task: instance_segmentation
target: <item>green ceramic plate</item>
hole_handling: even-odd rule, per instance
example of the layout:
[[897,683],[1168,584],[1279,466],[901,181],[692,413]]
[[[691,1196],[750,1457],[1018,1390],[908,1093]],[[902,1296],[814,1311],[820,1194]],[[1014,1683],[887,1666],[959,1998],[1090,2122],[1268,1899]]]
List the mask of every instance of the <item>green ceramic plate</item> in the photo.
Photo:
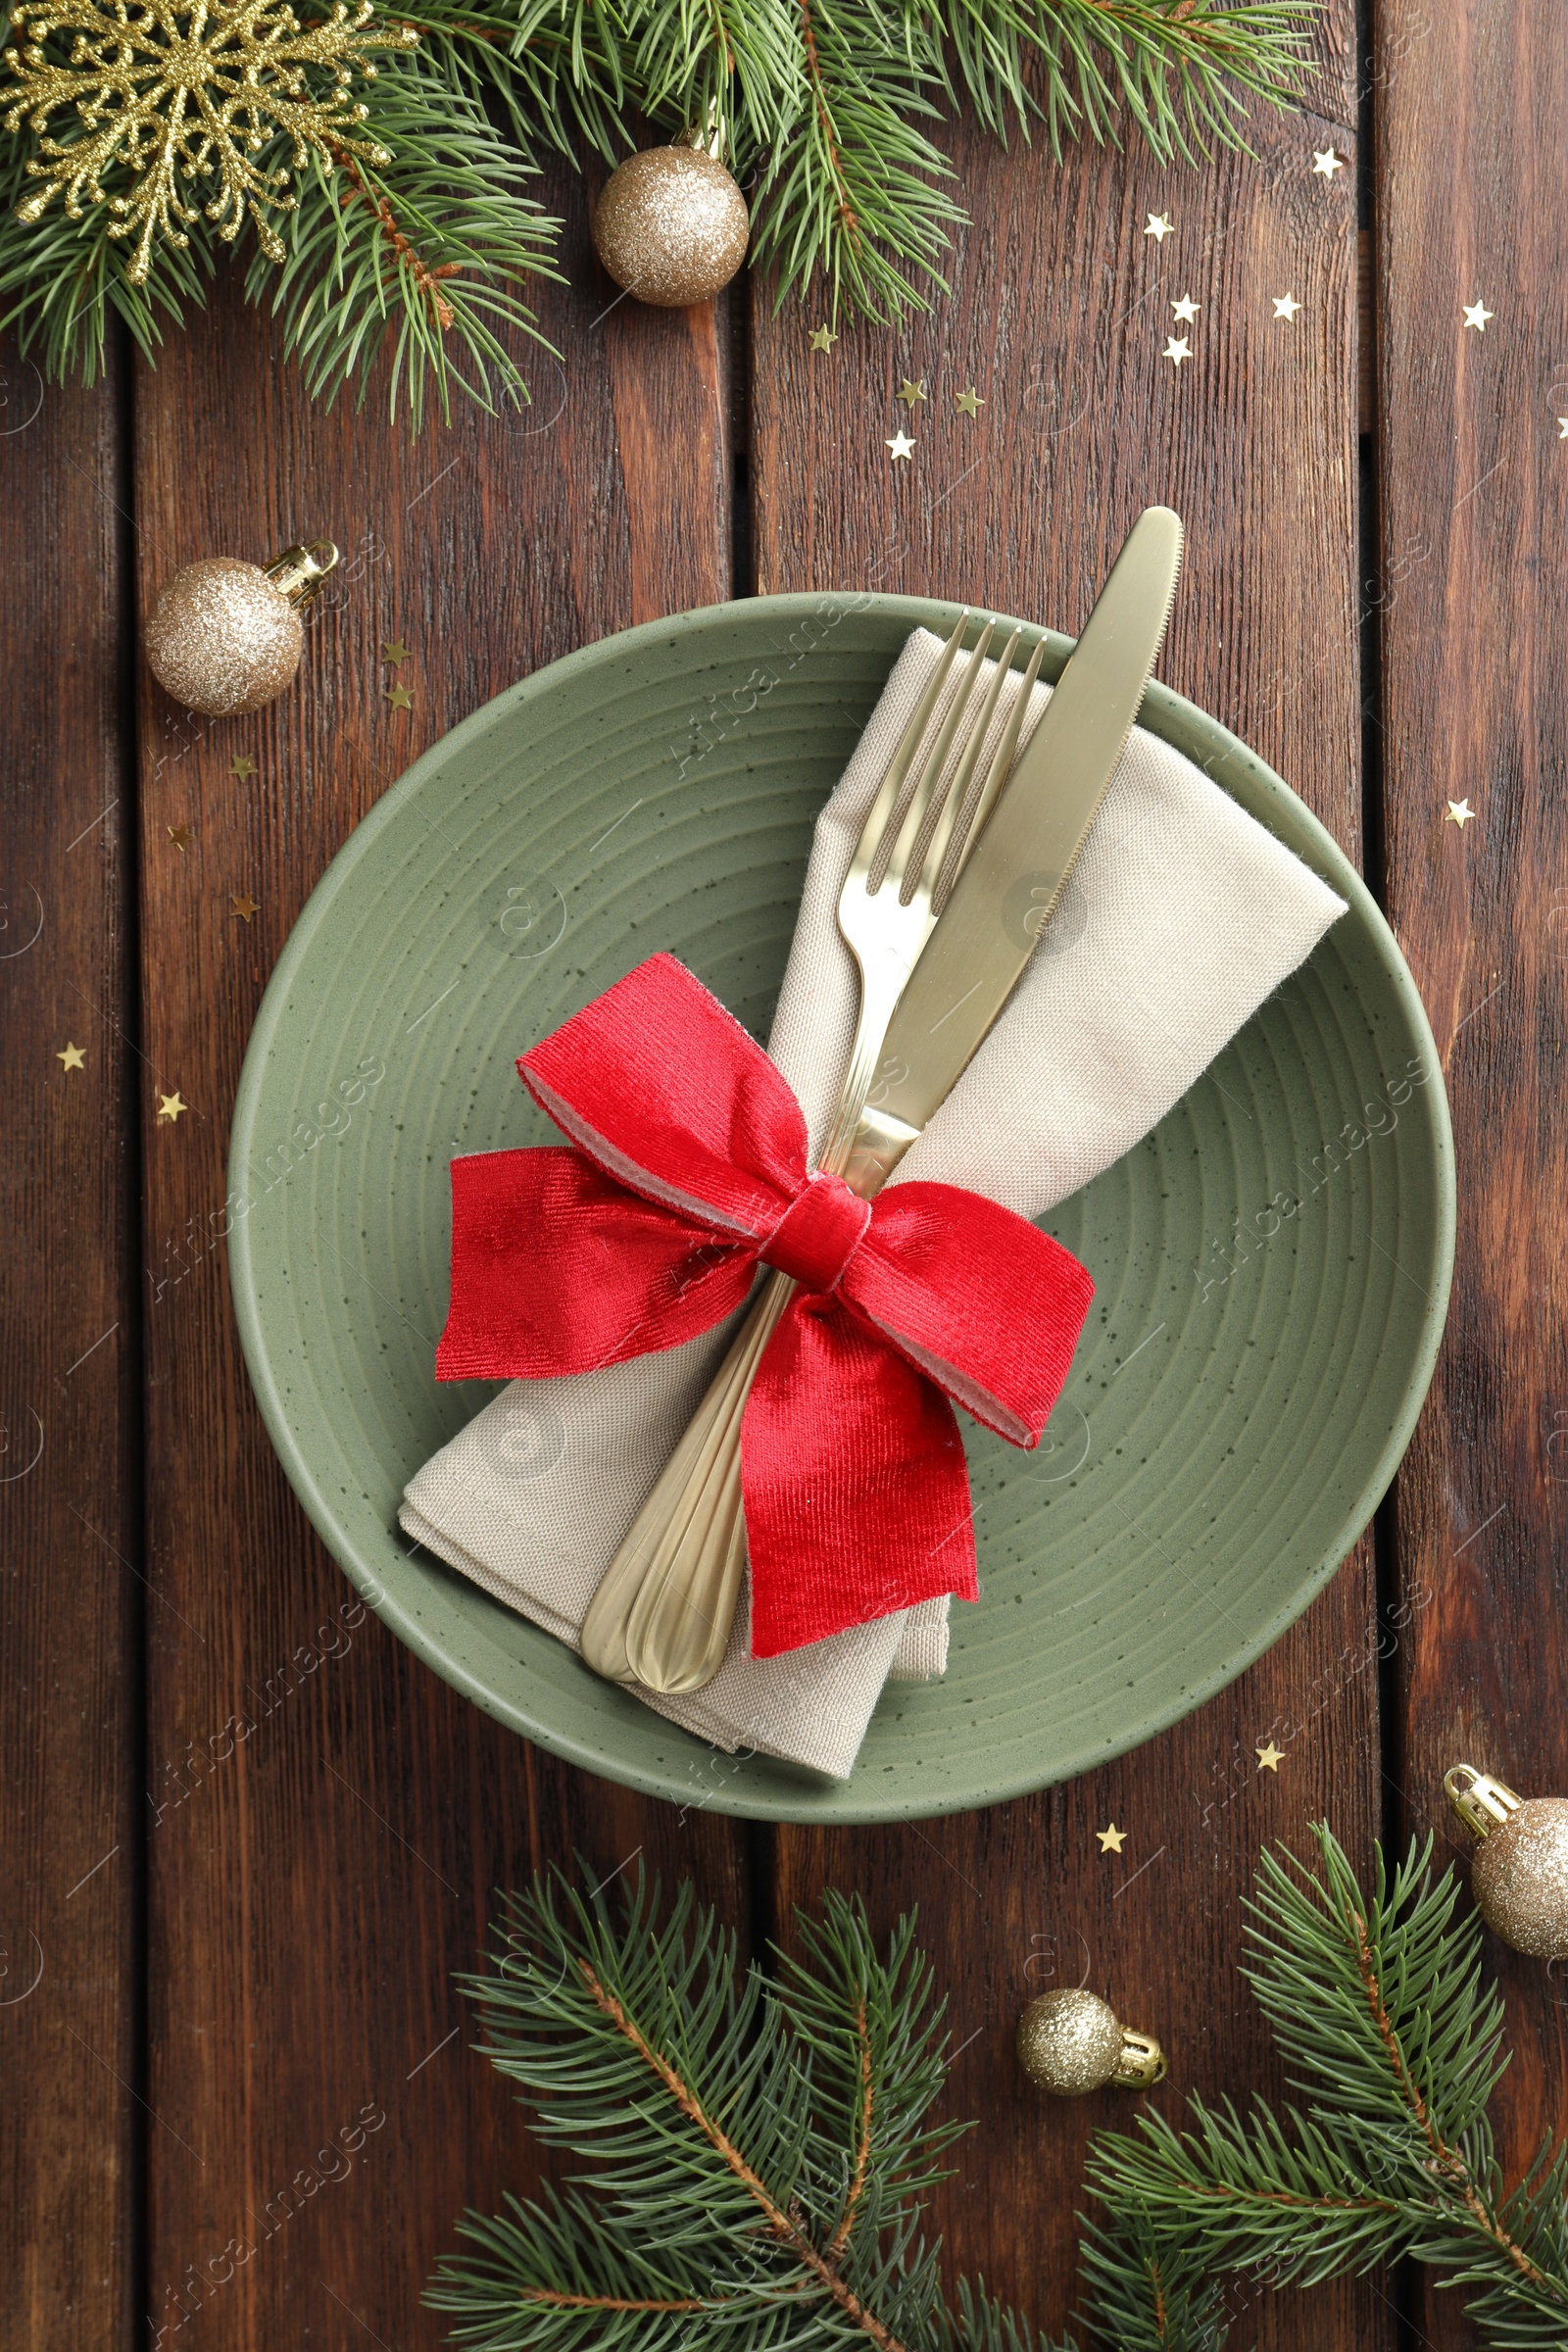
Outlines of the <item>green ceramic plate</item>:
[[446,1309],[451,1155],[556,1139],[515,1079],[514,1056],[657,949],[672,950],[761,1037],[782,973],[815,811],[839,773],[911,626],[949,630],[955,608],[883,597],[757,600],[643,627],[568,658],[499,697],[427,753],[363,821],[306,906],[268,988],[245,1061],[230,1145],[232,1285],[250,1371],[273,1443],[312,1520],[353,1583],[421,1658],[504,1723],[580,1765],[673,1800],[768,1818],[860,1821],[970,1808],[1059,1781],[1148,1738],[1222,1688],[1279,1637],[1345,1558],[1395,1472],[1426,1391],[1446,1311],[1455,1229],[1451,1138],[1441,1073],[1417,992],[1381,914],[1328,835],[1281,781],[1211,718],[1155,685],[1142,720],[1196,760],[1350,902],[1350,912],[1146,1142],[1047,1221],[1092,1270],[1099,1292],[1070,1381],[1039,1452],[1026,1456],[967,1427],[984,1599],[957,1606],[947,1681],[889,1690],[851,1782],[834,1788],[768,1760],[718,1757],[582,1667],[564,1647],[404,1541],[394,1518],[404,1481],[495,1391],[436,1386],[431,1359]]

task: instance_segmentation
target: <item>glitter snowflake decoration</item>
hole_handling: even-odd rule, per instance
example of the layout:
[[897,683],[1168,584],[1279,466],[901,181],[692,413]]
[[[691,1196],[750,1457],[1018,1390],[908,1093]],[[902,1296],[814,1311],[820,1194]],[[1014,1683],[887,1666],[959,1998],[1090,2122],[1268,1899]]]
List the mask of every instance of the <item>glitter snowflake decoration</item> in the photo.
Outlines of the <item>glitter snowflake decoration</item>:
[[[88,206],[108,204],[110,237],[135,239],[126,273],[136,284],[148,277],[156,235],[183,248],[201,213],[180,195],[179,181],[218,180],[204,213],[225,242],[236,238],[248,215],[269,259],[281,262],[284,250],[269,215],[294,209],[289,166],[253,161],[281,136],[293,140],[292,172],[304,170],[314,152],[329,172],[352,156],[379,166],[392,160],[374,140],[352,135],[369,110],[349,96],[353,73],[373,78],[370,49],[414,47],[418,36],[408,26],[370,26],[372,0],[362,0],[354,13],[340,0],[322,20],[302,25],[284,0],[46,0],[13,9],[11,23],[25,44],[6,49],[3,60],[23,86],[4,118],[12,133],[25,121],[41,145],[26,171],[44,184],[18,207],[21,220],[35,222],[58,194],[69,217],[79,220]],[[81,129],[63,141],[46,134],[52,117],[74,107]],[[70,37],[70,59],[63,63],[44,46],[56,33]],[[107,177],[129,172],[129,189],[106,190]]]

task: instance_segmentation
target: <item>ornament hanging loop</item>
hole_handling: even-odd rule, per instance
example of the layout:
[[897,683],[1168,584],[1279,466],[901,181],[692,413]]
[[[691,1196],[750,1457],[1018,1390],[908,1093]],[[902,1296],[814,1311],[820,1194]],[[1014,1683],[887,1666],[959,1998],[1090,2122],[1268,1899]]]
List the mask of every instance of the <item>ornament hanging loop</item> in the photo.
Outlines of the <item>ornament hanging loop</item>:
[[1444,1777],[1444,1786],[1453,1811],[1479,1841],[1486,1838],[1492,1831],[1521,1809],[1523,1800],[1504,1783],[1463,1762],[1450,1767]]
[[318,594],[340,560],[339,550],[332,541],[324,539],[305,545],[291,546],[265,567],[266,576],[287,596],[297,609],[307,604]]

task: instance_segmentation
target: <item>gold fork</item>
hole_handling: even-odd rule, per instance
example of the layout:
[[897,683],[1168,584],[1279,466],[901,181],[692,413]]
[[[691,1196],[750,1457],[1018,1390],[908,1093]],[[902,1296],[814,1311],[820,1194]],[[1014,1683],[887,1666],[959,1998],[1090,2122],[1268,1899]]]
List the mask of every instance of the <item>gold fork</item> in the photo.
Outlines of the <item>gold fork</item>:
[[[970,617],[965,612],[951,635],[878,789],[840,894],[838,924],[859,966],[861,989],[857,1030],[836,1116],[817,1164],[869,1195],[880,1171],[847,1165],[893,1012],[1009,769],[1045,648],[1043,639],[1030,659],[996,752],[982,772],[981,757],[1023,632],[1014,629],[976,707],[974,701],[996,622],[986,623],[939,721],[931,726]],[[739,1433],[747,1396],[760,1356],[796,1286],[776,1271],[760,1290],[696,1413],[596,1592],[581,1628],[582,1655],[596,1673],[668,1692],[695,1690],[713,1678],[727,1646],[746,1561]]]

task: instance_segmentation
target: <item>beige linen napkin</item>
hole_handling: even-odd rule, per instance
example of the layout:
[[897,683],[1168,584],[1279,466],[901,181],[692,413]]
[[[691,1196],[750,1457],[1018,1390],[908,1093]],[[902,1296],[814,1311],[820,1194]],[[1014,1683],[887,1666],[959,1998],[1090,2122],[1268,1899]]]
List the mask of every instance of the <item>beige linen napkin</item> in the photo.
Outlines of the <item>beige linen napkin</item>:
[[[1164,1115],[1254,1010],[1310,953],[1345,903],[1194,765],[1163,742],[1137,729],[1074,870],[1061,905],[993,1033],[891,1181],[918,1178],[964,1185],[1029,1217],[1041,1215],[1126,1152]],[[732,1323],[684,1347],[573,1378],[514,1382],[410,1482],[399,1519],[407,1534],[573,1647],[592,1593],[700,1397],[734,1327]],[[745,1607],[718,1676],[702,1691],[678,1698],[638,1691],[647,1703],[723,1750],[756,1749],[841,1779],[849,1774],[885,1679],[926,1679],[946,1666],[947,1603],[937,1600],[770,1660],[751,1659]],[[843,778],[820,814],[768,1052],[800,1097],[815,1150],[835,1104],[858,1012],[858,969],[836,927],[837,899],[871,798],[941,648],[923,629],[908,639]],[[1051,690],[1037,685],[1025,730],[1033,730]]]

